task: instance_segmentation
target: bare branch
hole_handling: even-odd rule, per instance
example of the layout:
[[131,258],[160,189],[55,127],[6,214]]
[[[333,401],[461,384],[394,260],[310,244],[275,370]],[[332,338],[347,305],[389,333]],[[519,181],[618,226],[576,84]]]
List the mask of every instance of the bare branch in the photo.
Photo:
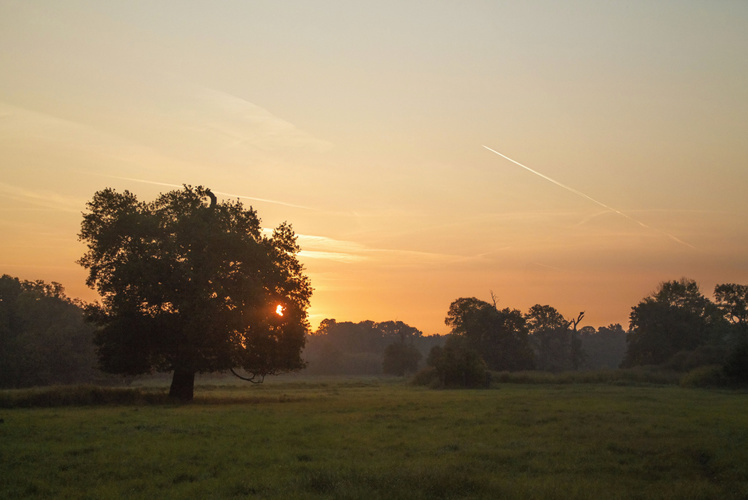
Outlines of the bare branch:
[[263,375],[252,373],[251,372],[250,377],[246,377],[239,374],[232,368],[230,368],[231,373],[241,380],[247,381],[251,383],[259,384],[263,382],[265,375]]
[[585,313],[583,310],[582,313],[581,311],[576,319],[574,319],[570,320],[567,325],[567,329],[570,325],[575,332],[577,329],[577,327],[583,318]]
[[211,201],[211,203],[209,207],[211,209],[215,207],[217,203],[217,198],[212,192],[210,189],[206,189],[206,194],[210,197]]

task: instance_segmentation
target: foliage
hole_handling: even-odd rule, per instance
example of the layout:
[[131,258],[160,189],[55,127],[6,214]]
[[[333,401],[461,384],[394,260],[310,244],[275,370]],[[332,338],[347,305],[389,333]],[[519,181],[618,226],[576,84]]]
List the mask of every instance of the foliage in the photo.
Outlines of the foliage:
[[400,376],[404,376],[409,373],[413,373],[417,371],[420,360],[422,356],[418,350],[412,343],[408,343],[401,341],[397,341],[387,346],[384,352],[382,365],[382,369],[385,374]]
[[713,345],[701,345],[690,351],[681,351],[672,356],[669,360],[661,365],[665,367],[680,372],[688,372],[702,366],[719,365],[725,362],[727,350],[726,346],[720,345]]
[[[209,189],[187,187],[161,195],[154,202],[140,202],[128,191],[121,193],[108,189],[96,192],[84,215],[79,237],[89,248],[79,263],[89,271],[87,284],[99,292],[103,302],[89,307],[89,316],[98,327],[96,339],[102,369],[113,373],[140,374],[155,371],[174,371],[171,395],[188,400],[192,398],[195,374],[244,368],[252,379],[303,368],[300,352],[304,344],[311,287],[296,256],[299,250],[290,224],[281,224],[269,238],[262,233],[258,216],[252,208],[245,209],[240,201],[219,203]],[[274,313],[280,304],[283,315]]]
[[520,370],[533,368],[533,354],[529,343],[527,326],[520,310],[505,308],[500,310],[494,305],[471,296],[471,298],[460,298],[452,302],[444,323],[451,328],[451,335],[465,339],[466,347],[480,354],[490,370]]
[[680,351],[691,351],[700,346],[721,341],[720,335],[724,332],[725,321],[719,308],[701,293],[695,281],[684,278],[680,280],[662,283],[656,292],[643,300],[633,308],[630,316],[630,330],[627,340],[629,346],[622,366],[631,366],[647,364],[661,364]]
[[105,387],[89,385],[81,386],[57,386],[0,392],[0,408],[36,408],[74,406],[127,405],[158,404],[165,404],[169,402],[166,394],[161,391],[147,391],[140,388],[120,387]]
[[730,284],[720,284],[715,287],[714,295],[716,304],[721,310],[730,323],[744,326],[748,325],[748,285]]
[[410,383],[417,386],[426,386],[432,388],[438,388],[442,387],[440,378],[435,367],[427,365],[412,376]]
[[58,283],[48,284],[42,281],[24,281],[4,274],[0,279],[0,387],[24,387],[40,385],[67,384],[90,382],[103,382],[106,378],[96,368],[96,359],[93,342],[93,328],[84,321],[84,315],[80,304],[65,295],[63,287]]
[[660,367],[638,367],[630,369],[568,371],[555,373],[544,371],[494,372],[491,380],[504,384],[529,384],[533,385],[542,384],[606,384],[619,386],[660,385],[677,385],[682,376],[671,370],[664,369]]
[[748,382],[748,342],[742,342],[733,348],[726,360],[724,367],[725,374],[737,383],[744,383]]
[[585,353],[584,368],[595,370],[604,369],[614,369],[619,367],[626,353],[626,337],[627,333],[620,324],[612,324],[605,327],[601,327],[596,330],[592,327],[584,327],[579,330],[579,336],[581,343],[581,350]]
[[556,309],[548,305],[535,304],[525,316],[529,328],[531,341],[535,354],[535,362],[537,369],[554,372],[580,369],[584,359],[581,347],[581,342],[575,328],[583,316],[583,312],[576,321],[566,320]]
[[726,373],[722,365],[716,364],[711,365],[702,365],[690,371],[681,377],[680,384],[683,387],[690,387],[713,388],[730,386],[733,382]]
[[473,349],[464,337],[450,336],[443,347],[439,346],[433,347],[427,361],[428,366],[433,367],[438,381],[438,385],[442,387],[486,387],[490,382],[490,374],[487,369],[486,364],[478,352]]

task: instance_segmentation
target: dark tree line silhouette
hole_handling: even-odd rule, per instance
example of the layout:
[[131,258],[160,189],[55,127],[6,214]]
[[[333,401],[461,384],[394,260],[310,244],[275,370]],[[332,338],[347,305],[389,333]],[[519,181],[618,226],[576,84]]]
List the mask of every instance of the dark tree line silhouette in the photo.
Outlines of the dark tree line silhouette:
[[326,319],[312,335],[306,318],[312,287],[297,257],[299,250],[292,227],[284,222],[269,236],[262,231],[257,213],[238,202],[220,202],[208,188],[185,186],[148,202],[139,201],[133,194],[106,189],[96,193],[84,214],[79,237],[88,247],[79,263],[88,270],[87,284],[98,291],[102,302],[86,305],[66,297],[60,284],[23,281],[5,274],[0,281],[0,386],[11,387],[104,380],[101,372],[130,376],[160,372],[172,373],[171,396],[183,400],[192,400],[196,373],[229,372],[252,382],[269,375],[306,369],[311,374],[413,374],[426,364],[432,376],[443,385],[485,385],[488,372],[531,370],[554,372],[652,365],[683,372],[706,366],[716,367],[714,373],[731,381],[748,380],[748,285],[722,284],[715,287],[713,300],[706,297],[692,279],[662,282],[656,291],[631,308],[628,333],[618,324],[598,328],[580,326],[584,312],[568,319],[550,305],[535,304],[526,313],[506,307],[472,297],[458,298],[450,304],[444,323],[452,329],[448,335],[425,336],[417,329],[400,321],[352,323]]
[[97,359],[93,342],[95,328],[86,322],[81,303],[67,297],[62,286],[55,282],[48,284],[42,281],[26,281],[7,275],[0,276],[0,387],[12,388],[59,384],[92,383],[104,383],[111,380],[97,368]]
[[[339,322],[333,319],[323,320],[316,332],[306,335],[304,350],[300,354],[308,374],[345,375],[411,375],[425,368],[443,385],[485,386],[488,372],[534,370],[551,372],[627,368],[645,365],[656,365],[669,370],[686,372],[705,366],[715,367],[730,381],[748,381],[748,285],[718,284],[712,301],[703,295],[693,280],[663,282],[655,292],[632,307],[629,332],[618,324],[598,328],[577,326],[582,316],[569,320],[549,305],[535,305],[525,313],[471,297],[456,299],[450,306],[444,322],[452,328],[448,335],[425,335],[416,328],[399,321]],[[106,358],[99,346],[97,358],[95,325],[85,320],[84,304],[66,296],[60,284],[20,280],[5,274],[0,280],[0,388],[81,383],[114,383],[122,380],[99,370]]]
[[[425,368],[443,385],[485,386],[488,372],[534,370],[551,372],[627,368],[646,365],[656,365],[668,370],[686,372],[705,366],[718,367],[722,375],[730,382],[748,381],[748,285],[718,284],[712,301],[703,295],[693,280],[663,282],[656,291],[632,308],[629,332],[618,324],[595,328],[588,326],[577,328],[582,315],[570,321],[549,305],[535,305],[525,313],[471,297],[457,299],[450,305],[445,322],[452,329],[448,335],[425,335],[418,329],[400,321],[351,323],[325,319],[313,334],[307,334],[300,356],[308,374],[343,375],[411,375]],[[95,324],[86,321],[85,304],[66,296],[62,284],[39,281],[23,281],[5,274],[0,280],[0,387],[25,387],[39,385],[83,383],[115,383],[124,379],[103,373],[100,368],[108,362],[99,344],[97,357]]]

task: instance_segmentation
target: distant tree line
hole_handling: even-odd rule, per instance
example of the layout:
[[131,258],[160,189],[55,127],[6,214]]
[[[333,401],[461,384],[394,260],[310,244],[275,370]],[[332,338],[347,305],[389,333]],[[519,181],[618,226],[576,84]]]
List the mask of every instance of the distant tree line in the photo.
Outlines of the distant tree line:
[[238,201],[219,201],[209,188],[185,186],[146,203],[134,195],[107,188],[94,194],[83,216],[79,238],[88,248],[78,263],[88,271],[87,285],[99,293],[100,302],[85,305],[65,296],[61,284],[20,280],[4,274],[0,280],[0,387],[8,387],[104,381],[101,371],[130,377],[155,372],[172,372],[170,396],[183,401],[193,400],[195,375],[199,373],[229,372],[245,380],[260,382],[265,376],[301,370],[319,374],[389,374],[401,376],[417,372],[425,359],[426,372],[419,377],[444,385],[485,386],[490,371],[540,370],[549,372],[653,365],[684,372],[708,366],[716,380],[748,381],[748,285],[722,284],[715,287],[713,300],[704,296],[692,279],[663,282],[656,291],[631,309],[628,333],[618,324],[600,328],[579,327],[585,313],[567,319],[551,305],[533,305],[527,313],[474,298],[459,298],[451,303],[444,323],[452,329],[446,336],[424,336],[418,329],[399,321],[350,323],[327,319],[310,335],[307,314],[313,287],[298,259],[299,248],[291,224],[283,223],[267,236],[255,211]]
[[[307,363],[306,373],[334,375],[371,375],[388,374],[401,376],[414,373],[426,365],[433,365],[439,359],[452,359],[456,356],[464,356],[491,370],[500,371],[533,370],[561,371],[572,369],[616,369],[624,357],[626,346],[626,333],[619,324],[599,328],[585,327],[576,332],[554,307],[535,305],[526,316],[516,309],[498,309],[493,305],[475,298],[462,298],[452,302],[445,324],[452,327],[451,333],[446,335],[425,335],[418,329],[399,321],[376,322],[372,321],[350,322],[339,322],[334,319],[324,319],[316,331],[308,336],[304,356]],[[473,351],[475,355],[461,353],[466,349]]]
[[332,375],[369,375],[388,374],[402,376],[414,373],[418,370],[421,359],[425,357],[433,346],[444,342],[444,337],[439,335],[425,336],[416,328],[399,321],[376,322],[372,321],[350,322],[338,322],[333,319],[325,319],[320,324],[316,332],[308,336],[304,356],[307,363],[306,373]]
[[[684,279],[661,283],[656,291],[632,307],[628,332],[619,323],[603,327],[579,326],[584,313],[568,319],[552,306],[536,304],[525,313],[515,309],[498,307],[494,298],[490,303],[473,297],[456,299],[450,306],[444,323],[452,329],[448,335],[425,335],[418,329],[400,321],[339,322],[334,319],[324,319],[316,331],[307,335],[302,357],[306,366],[305,373],[319,375],[417,375],[430,384],[480,386],[486,384],[490,372],[533,370],[552,372],[657,366],[663,369],[686,373],[706,366],[728,382],[748,382],[748,285],[722,284],[715,286],[712,300],[703,294],[694,280]],[[84,304],[65,295],[62,284],[39,281],[25,281],[4,274],[0,279],[0,388],[77,383],[109,383],[123,380],[101,372],[95,344],[96,326],[85,320]]]
[[42,281],[23,281],[5,274],[0,279],[0,388],[13,388],[46,385],[82,383],[100,383],[111,380],[97,368],[97,359],[93,342],[95,327],[85,321],[82,304],[66,296],[63,288],[58,282],[49,284]]

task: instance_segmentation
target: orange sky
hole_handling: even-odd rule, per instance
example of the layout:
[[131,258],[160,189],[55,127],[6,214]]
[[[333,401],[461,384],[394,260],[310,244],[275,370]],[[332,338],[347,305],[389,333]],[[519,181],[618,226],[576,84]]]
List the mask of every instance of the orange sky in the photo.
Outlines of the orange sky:
[[[0,272],[23,278],[62,282],[70,295],[93,299],[75,262],[84,252],[76,237],[86,201],[102,187],[131,190],[144,200],[184,183],[209,187],[226,199],[240,196],[257,209],[267,228],[288,220],[299,234],[303,260],[315,287],[310,320],[402,320],[428,333],[447,333],[443,320],[451,301],[461,296],[499,297],[499,305],[526,310],[535,303],[553,305],[569,318],[585,310],[585,325],[627,324],[630,308],[662,281],[686,276],[697,280],[708,295],[717,282],[748,282],[748,146],[748,2],[685,1],[600,3],[592,1],[462,2],[208,2],[0,1]],[[485,145],[527,166],[533,173],[485,149]]]

